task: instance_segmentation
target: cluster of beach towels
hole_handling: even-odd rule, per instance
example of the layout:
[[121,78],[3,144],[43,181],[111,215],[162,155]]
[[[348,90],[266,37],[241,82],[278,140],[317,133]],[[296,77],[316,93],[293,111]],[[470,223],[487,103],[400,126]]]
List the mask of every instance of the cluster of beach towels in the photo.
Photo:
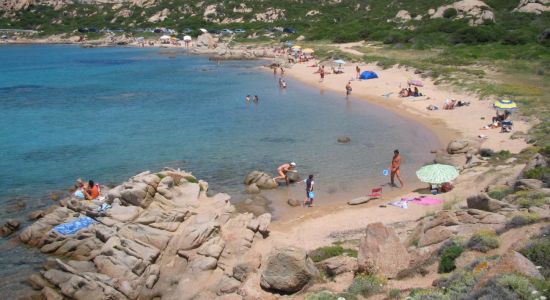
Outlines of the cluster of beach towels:
[[418,197],[406,198],[401,198],[400,200],[388,202],[386,205],[395,206],[400,208],[407,209],[410,202],[411,203],[426,206],[439,204],[444,202],[443,201],[443,200],[436,198],[429,197],[423,196]]

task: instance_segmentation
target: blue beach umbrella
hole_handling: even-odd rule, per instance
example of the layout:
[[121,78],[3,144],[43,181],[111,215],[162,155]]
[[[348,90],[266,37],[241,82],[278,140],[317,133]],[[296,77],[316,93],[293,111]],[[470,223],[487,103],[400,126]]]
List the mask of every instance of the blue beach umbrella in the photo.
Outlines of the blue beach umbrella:
[[360,74],[360,79],[365,80],[369,79],[373,79],[378,78],[378,76],[375,72],[369,71],[365,71]]

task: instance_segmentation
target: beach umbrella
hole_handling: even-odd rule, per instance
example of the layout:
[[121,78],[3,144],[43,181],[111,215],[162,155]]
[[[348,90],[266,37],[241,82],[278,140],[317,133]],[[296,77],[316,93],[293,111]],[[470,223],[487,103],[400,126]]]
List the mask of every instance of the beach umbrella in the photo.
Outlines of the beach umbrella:
[[431,164],[433,165],[428,165],[421,168],[416,172],[417,177],[423,182],[428,183],[435,184],[439,184],[451,181],[458,177],[459,173],[456,167],[450,165],[438,164]]
[[171,38],[171,37],[167,35],[164,35],[159,38],[162,40],[167,40]]
[[188,35],[185,35],[183,38],[184,41],[191,41],[192,39],[192,37]]
[[290,48],[296,51],[300,50],[301,48],[301,46],[297,45],[295,45]]
[[334,60],[334,63],[341,65],[346,63],[344,60],[340,59],[336,60]]
[[423,83],[419,80],[415,79],[408,80],[408,85],[418,86],[419,87],[423,87]]
[[363,71],[360,75],[359,79],[364,80],[379,78],[377,74],[375,72],[371,71]]
[[504,110],[514,110],[518,108],[516,103],[514,101],[507,99],[501,99],[503,100],[499,100],[494,103],[494,107],[497,109]]
[[208,31],[206,29],[202,28],[198,29],[203,33],[207,33]]
[[305,54],[310,54],[314,53],[314,50],[311,48],[306,48],[301,51]]

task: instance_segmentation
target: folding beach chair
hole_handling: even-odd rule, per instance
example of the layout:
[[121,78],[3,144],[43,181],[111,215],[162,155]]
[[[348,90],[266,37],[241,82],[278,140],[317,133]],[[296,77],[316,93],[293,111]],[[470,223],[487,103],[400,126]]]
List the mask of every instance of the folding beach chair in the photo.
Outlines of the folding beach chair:
[[367,195],[369,197],[372,199],[376,198],[380,198],[382,195],[382,188],[380,187],[376,188],[374,188],[371,190],[371,194]]

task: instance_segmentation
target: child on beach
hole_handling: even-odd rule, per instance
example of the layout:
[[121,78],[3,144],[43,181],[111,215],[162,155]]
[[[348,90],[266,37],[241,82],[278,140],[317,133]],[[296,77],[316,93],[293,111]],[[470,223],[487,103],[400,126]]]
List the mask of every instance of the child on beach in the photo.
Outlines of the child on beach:
[[313,205],[314,196],[313,189],[314,184],[313,177],[314,177],[311,173],[308,177],[308,179],[304,180],[304,181],[306,185],[306,198],[304,202],[304,206],[312,207]]
[[346,96],[349,96],[350,95],[352,91],[351,83],[349,80],[348,82],[345,88],[346,88]]

